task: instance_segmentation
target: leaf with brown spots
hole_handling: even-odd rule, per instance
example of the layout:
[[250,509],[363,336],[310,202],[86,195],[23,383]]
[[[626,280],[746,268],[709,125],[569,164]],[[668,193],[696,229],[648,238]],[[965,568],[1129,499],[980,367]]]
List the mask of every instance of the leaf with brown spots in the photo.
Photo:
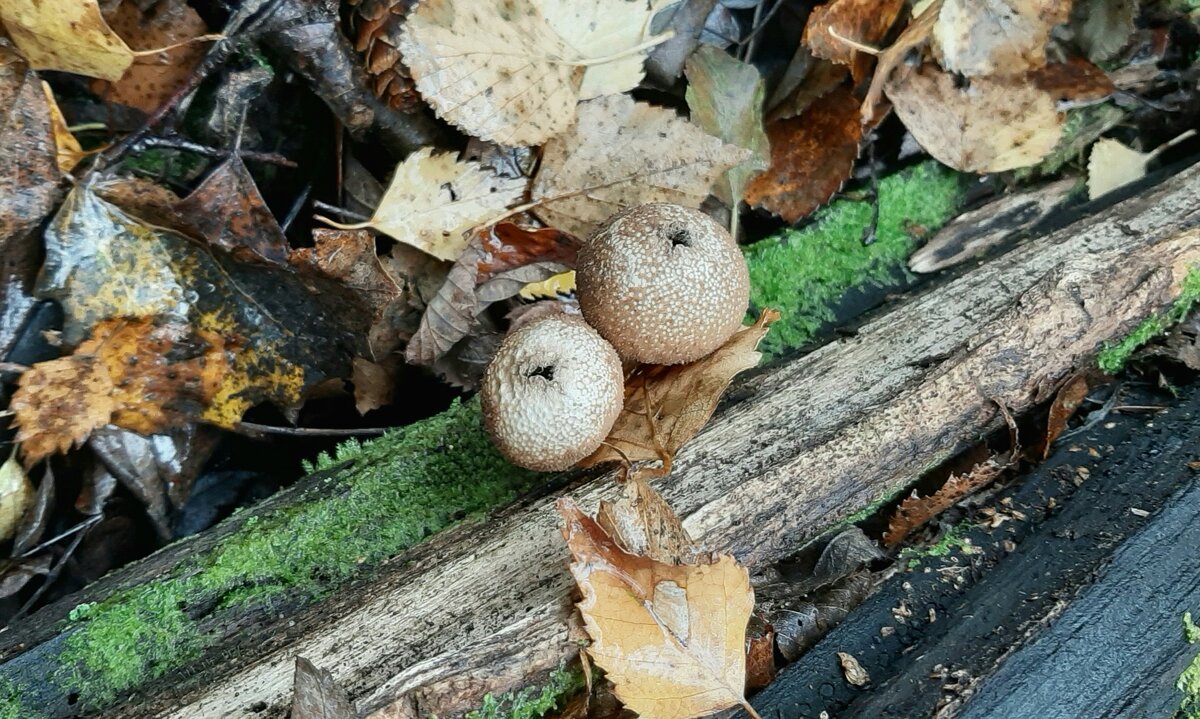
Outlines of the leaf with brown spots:
[[0,5],[0,20],[15,44],[33,68],[68,72],[115,81],[121,77],[134,60],[135,54],[107,24],[101,14],[96,0],[4,0]]
[[1046,46],[1054,27],[1067,21],[1071,7],[1071,0],[944,0],[931,33],[934,55],[946,71],[968,76],[1017,75],[1046,64]]
[[1065,116],[1058,111],[1053,96],[1020,78],[975,77],[962,84],[953,74],[942,71],[932,64],[927,64],[918,70],[893,76],[886,84],[886,92],[902,122],[926,151],[943,164],[964,172],[991,173],[1034,165],[1053,150],[1062,133]]
[[864,69],[858,62],[860,57],[870,57],[853,46],[877,47],[881,43],[905,6],[903,0],[832,0],[813,9],[806,24],[803,39],[815,56],[855,68],[855,80],[861,79]]
[[172,226],[184,232],[204,239],[213,246],[231,252],[242,261],[259,260],[286,265],[289,249],[287,240],[240,157],[234,154],[222,163],[190,194],[175,204],[173,211],[178,221]]
[[625,461],[662,460],[663,466],[657,473],[668,473],[673,455],[706,424],[716,407],[721,395],[738,373],[756,366],[761,356],[756,347],[779,316],[778,312],[765,308],[755,324],[738,330],[725,344],[707,357],[688,364],[667,366],[643,365],[636,368],[626,379],[624,407],[603,445],[592,454],[578,463],[578,467],[589,467],[607,461]]
[[765,209],[791,223],[796,223],[827,202],[850,176],[857,158],[863,129],[859,113],[859,102],[848,87],[839,87],[814,104],[804,113],[796,117],[776,121],[767,127],[771,150],[771,166],[747,185],[745,199],[748,204]]
[[184,324],[144,319],[105,319],[95,326],[93,336],[78,347],[73,355],[33,365],[22,377],[11,403],[25,464],[32,465],[51,454],[63,452],[83,442],[94,430],[111,423],[146,435],[197,420],[216,398],[230,371],[224,341],[219,334],[209,331],[191,332]]

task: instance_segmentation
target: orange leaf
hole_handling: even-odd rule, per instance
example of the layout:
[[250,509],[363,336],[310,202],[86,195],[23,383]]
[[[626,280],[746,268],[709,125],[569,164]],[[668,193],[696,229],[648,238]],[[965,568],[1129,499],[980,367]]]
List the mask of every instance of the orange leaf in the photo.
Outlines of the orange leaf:
[[896,20],[904,4],[902,0],[832,0],[827,3],[814,8],[805,27],[804,40],[815,56],[846,65],[854,65],[857,57],[862,53],[852,43],[873,47],[880,43]]
[[912,532],[968,495],[996,479],[1009,464],[993,457],[977,465],[966,475],[952,475],[940,489],[926,497],[918,497],[915,491],[901,502],[891,518],[883,538],[884,545],[890,548],[897,545]]

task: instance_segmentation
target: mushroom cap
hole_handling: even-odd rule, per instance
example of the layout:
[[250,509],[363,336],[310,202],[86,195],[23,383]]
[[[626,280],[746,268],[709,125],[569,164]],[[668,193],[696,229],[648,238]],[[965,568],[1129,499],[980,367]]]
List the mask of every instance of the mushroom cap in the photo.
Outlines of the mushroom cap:
[[606,437],[622,409],[624,400],[624,378],[621,362],[613,347],[579,316],[561,314],[539,319],[520,327],[505,338],[484,374],[480,394],[485,426],[495,445],[514,464],[537,471],[565,470],[596,450]]
[[749,300],[749,277],[744,257],[725,228],[699,211],[668,203],[652,203],[628,209],[608,219],[580,249],[576,277],[578,298],[583,317],[612,344],[622,358],[645,363],[674,364],[698,360],[721,346],[743,323]]

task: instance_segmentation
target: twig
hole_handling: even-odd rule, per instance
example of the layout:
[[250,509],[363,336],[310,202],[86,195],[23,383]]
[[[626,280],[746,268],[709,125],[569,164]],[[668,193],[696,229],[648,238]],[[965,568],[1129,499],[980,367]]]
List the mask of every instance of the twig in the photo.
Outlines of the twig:
[[11,618],[8,623],[9,626],[24,616],[57,579],[65,565],[79,545],[87,532],[79,532],[56,565],[50,571],[46,576],[43,582],[38,588]]
[[272,434],[276,435],[310,437],[339,437],[362,436],[377,436],[382,435],[393,428],[319,428],[285,427],[246,422],[239,422],[234,429],[239,432],[252,437],[259,437]]
[[103,514],[96,514],[49,539],[45,540],[15,557],[17,559],[22,559],[30,556],[50,546],[67,537],[89,528],[98,522],[103,518]]
[[176,137],[147,137],[138,141],[130,150],[135,151],[156,148],[178,150],[213,157],[223,158],[235,154],[243,159],[293,168],[298,167],[297,163],[280,154],[239,149],[225,150],[200,144]]
[[[313,204],[314,209],[340,216],[347,219],[362,223],[364,227],[369,223],[371,218],[356,212],[317,200]],[[326,222],[330,222],[328,219],[318,216],[316,218]]]
[[312,190],[312,183],[308,182],[305,186],[291,206],[287,215],[281,225],[281,230],[286,233],[291,224],[294,222],[310,195]]

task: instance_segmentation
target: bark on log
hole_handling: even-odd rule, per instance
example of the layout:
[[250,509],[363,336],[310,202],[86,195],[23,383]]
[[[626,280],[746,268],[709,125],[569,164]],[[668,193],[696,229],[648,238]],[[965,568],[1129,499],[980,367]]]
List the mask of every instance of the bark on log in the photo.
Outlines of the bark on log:
[[[1170,304],[1189,268],[1200,262],[1200,168],[1192,168],[1145,194],[1026,245],[867,323],[856,334],[740,382],[717,419],[676,458],[674,472],[658,485],[693,535],[751,565],[782,559],[846,516],[907,484],[999,423],[998,401],[1017,414],[1048,398],[1073,368],[1087,364],[1104,342],[1122,337],[1146,316]],[[578,651],[568,636],[572,588],[552,497],[507,512],[489,522],[447,530],[399,558],[373,580],[271,624],[244,627],[237,638],[209,653],[184,676],[170,674],[104,716],[123,717],[279,717],[285,714],[297,654],[332,671],[365,713],[376,719],[451,716],[477,704],[480,695],[520,686]],[[587,509],[616,493],[615,483],[600,477],[568,492]]]

